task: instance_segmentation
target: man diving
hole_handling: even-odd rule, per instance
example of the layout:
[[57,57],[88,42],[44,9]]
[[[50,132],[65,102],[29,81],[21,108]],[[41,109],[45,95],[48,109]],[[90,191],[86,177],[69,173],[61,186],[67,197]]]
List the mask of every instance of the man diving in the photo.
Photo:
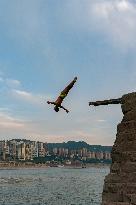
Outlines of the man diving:
[[62,91],[56,101],[54,102],[47,101],[48,104],[52,104],[55,105],[54,109],[57,113],[59,111],[59,107],[60,108],[64,109],[67,113],[69,112],[66,108],[61,105],[64,99],[67,95],[70,90],[73,86],[76,81],[77,81],[77,77],[75,77],[73,81]]

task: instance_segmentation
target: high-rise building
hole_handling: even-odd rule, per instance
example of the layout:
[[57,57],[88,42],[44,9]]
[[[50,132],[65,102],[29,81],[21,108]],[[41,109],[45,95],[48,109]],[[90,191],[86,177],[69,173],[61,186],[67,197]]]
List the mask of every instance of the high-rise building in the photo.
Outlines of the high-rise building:
[[56,155],[57,155],[58,151],[58,149],[57,148],[53,148],[53,154]]
[[64,151],[64,156],[68,156],[69,152],[68,148],[65,148]]
[[104,152],[96,152],[96,159],[103,159],[103,155],[104,157],[103,153]]
[[17,143],[17,158],[20,160],[25,160],[25,142],[21,141],[22,142]]
[[64,156],[64,148],[59,148],[58,151],[58,155],[60,156]]
[[15,140],[11,140],[9,141],[8,142],[9,150],[10,158],[11,160],[15,160],[17,156],[16,142]]
[[82,155],[83,157],[87,157],[87,148],[82,148]]
[[44,157],[45,156],[45,152],[44,143],[42,142],[37,141],[39,142],[37,142],[38,148],[38,157]]
[[110,160],[111,158],[111,153],[109,152],[105,152],[104,155],[104,159],[106,159]]
[[5,143],[5,141],[3,140],[1,141],[0,142],[0,155],[2,155],[4,149]]

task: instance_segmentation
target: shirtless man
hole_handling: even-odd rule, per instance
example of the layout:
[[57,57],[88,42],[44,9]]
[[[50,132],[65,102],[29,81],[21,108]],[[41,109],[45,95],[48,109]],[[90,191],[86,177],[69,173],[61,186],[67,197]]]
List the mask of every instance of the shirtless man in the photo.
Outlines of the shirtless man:
[[89,102],[89,107],[90,105],[97,106],[102,105],[115,104],[121,104],[121,100],[123,99],[119,98],[118,99],[114,99],[106,100],[101,101]]
[[47,101],[48,104],[52,104],[55,105],[54,109],[57,113],[59,111],[59,107],[60,108],[64,109],[67,113],[69,112],[66,108],[61,105],[64,99],[67,95],[70,90],[73,86],[76,81],[77,81],[77,77],[75,77],[73,81],[62,91],[56,101],[54,102]]

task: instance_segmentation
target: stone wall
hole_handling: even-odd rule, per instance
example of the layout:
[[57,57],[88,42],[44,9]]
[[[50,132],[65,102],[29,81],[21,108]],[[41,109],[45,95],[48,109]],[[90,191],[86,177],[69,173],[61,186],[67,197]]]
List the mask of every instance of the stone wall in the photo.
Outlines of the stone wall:
[[136,93],[131,93],[123,96],[122,97],[122,106],[121,104],[122,111],[124,115],[122,120],[120,124],[118,124],[117,129],[117,133],[115,142],[113,147],[111,157],[112,155],[112,164],[111,166],[109,175],[105,178],[102,196],[102,205],[136,205]]

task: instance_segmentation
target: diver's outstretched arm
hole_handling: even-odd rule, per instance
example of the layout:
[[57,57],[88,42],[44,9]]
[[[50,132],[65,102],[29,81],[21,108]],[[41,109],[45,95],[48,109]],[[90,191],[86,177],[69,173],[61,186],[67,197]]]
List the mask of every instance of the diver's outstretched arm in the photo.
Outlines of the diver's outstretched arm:
[[65,108],[66,107],[61,106],[59,107],[63,109],[68,113],[70,111]]
[[102,105],[115,104],[121,104],[122,100],[122,98],[117,98],[119,99],[115,99],[105,100],[101,101],[89,102],[89,106],[92,105],[97,106]]
[[51,104],[56,105],[55,102],[47,101],[48,104]]

